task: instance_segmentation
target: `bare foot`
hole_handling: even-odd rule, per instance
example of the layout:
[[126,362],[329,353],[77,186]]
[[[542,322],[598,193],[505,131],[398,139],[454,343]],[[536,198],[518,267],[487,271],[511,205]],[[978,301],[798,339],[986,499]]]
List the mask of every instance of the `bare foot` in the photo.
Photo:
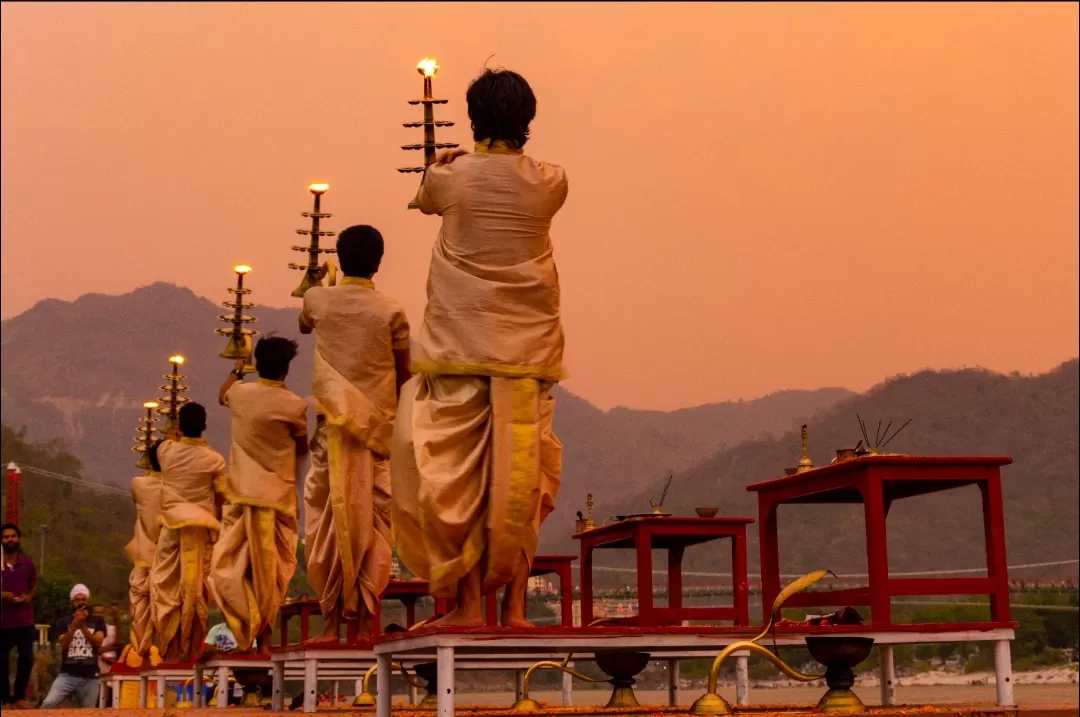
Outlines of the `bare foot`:
[[321,634],[314,638],[309,638],[304,644],[338,644],[340,641],[340,621],[336,612],[324,616],[324,628]]
[[482,616],[478,615],[467,615],[456,608],[449,613],[441,618],[430,622],[425,626],[432,627],[480,627],[484,625],[484,620]]
[[305,644],[311,645],[326,644],[336,644],[340,642],[339,626],[336,623],[332,624],[328,624],[321,634],[308,640]]
[[504,615],[501,620],[502,627],[515,628],[533,628],[535,625],[523,617],[513,617]]

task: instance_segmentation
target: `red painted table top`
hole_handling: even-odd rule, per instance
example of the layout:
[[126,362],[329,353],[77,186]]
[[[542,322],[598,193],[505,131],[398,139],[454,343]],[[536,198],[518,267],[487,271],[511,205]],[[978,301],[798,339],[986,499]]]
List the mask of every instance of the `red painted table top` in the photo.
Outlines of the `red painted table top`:
[[396,599],[404,597],[423,597],[429,595],[429,585],[427,581],[420,579],[412,580],[391,580],[388,585],[382,597],[384,599]]
[[587,539],[593,548],[633,548],[633,535],[638,527],[644,527],[653,538],[652,545],[654,549],[665,549],[671,545],[685,547],[732,535],[736,531],[745,530],[745,526],[755,521],[751,517],[722,517],[704,518],[692,516],[649,516],[618,521],[573,535],[573,539]]
[[767,493],[778,491],[791,491],[804,494],[790,502],[858,503],[862,501],[857,491],[850,490],[848,481],[862,477],[869,469],[882,469],[873,471],[872,476],[883,481],[886,500],[939,491],[976,483],[987,478],[987,472],[1013,462],[1011,457],[975,457],[880,455],[862,457],[819,467],[806,472],[751,484],[745,489],[752,492]]

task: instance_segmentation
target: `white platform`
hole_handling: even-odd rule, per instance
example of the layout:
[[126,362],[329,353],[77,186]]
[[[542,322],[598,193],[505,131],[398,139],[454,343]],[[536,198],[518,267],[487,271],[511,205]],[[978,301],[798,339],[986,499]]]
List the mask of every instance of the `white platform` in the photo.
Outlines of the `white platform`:
[[[107,673],[99,675],[99,683],[100,687],[99,691],[98,708],[101,709],[108,707],[119,709],[120,705],[120,695],[122,683],[141,681],[141,676],[137,673],[128,673],[120,674]],[[111,704],[106,704],[106,688],[111,689]]]
[[[678,660],[714,656],[728,644],[753,636],[749,631],[711,631],[696,633],[682,629],[669,632],[599,629],[582,628],[562,634],[549,630],[510,632],[501,630],[431,631],[400,635],[376,645],[374,651],[379,665],[378,678],[377,717],[390,717],[392,701],[389,688],[389,668],[393,660],[438,661],[438,717],[453,717],[455,697],[454,673],[460,657],[470,661],[483,660],[486,655],[499,655],[502,659],[525,658],[534,661],[546,659],[560,660],[571,652],[577,660],[590,659],[596,652],[612,650],[635,650],[649,653],[656,660],[670,660],[669,702],[677,704]],[[775,635],[776,646],[803,646],[807,636],[839,636],[845,634],[873,639],[882,650],[882,699],[884,704],[893,704],[892,646],[908,644],[982,642],[995,642],[998,703],[1003,706],[1013,705],[1011,677],[1010,642],[1014,637],[1014,629],[1006,628],[949,630],[944,628],[931,630],[853,631],[809,631],[805,633],[785,632]],[[748,704],[747,656],[736,654],[738,704]],[[765,646],[774,644],[773,635],[760,640]]]
[[184,681],[193,676],[194,672],[193,668],[179,668],[171,667],[165,668],[161,666],[142,670],[139,675],[140,685],[139,707],[146,709],[148,700],[148,684],[151,679],[155,681],[156,693],[155,706],[160,709],[165,708],[166,681],[171,680]]
[[[284,683],[295,676],[304,681],[304,713],[311,713],[317,710],[317,682],[321,679],[362,679],[367,670],[377,664],[375,653],[370,650],[356,650],[316,648],[306,649],[298,646],[294,649],[282,650],[271,654],[273,674],[273,696],[272,709],[276,711],[284,709]],[[549,658],[549,652],[533,654],[517,651],[508,653],[487,653],[456,661],[455,670],[515,670],[518,674],[519,692],[522,674],[538,660]],[[400,663],[409,670],[417,664],[435,661],[434,657],[422,655],[406,656],[391,661]],[[572,705],[570,675],[563,675],[563,704]],[[417,704],[417,695],[415,689],[410,687],[409,704]],[[391,694],[388,679],[383,694]],[[561,660],[565,653],[550,653]]]

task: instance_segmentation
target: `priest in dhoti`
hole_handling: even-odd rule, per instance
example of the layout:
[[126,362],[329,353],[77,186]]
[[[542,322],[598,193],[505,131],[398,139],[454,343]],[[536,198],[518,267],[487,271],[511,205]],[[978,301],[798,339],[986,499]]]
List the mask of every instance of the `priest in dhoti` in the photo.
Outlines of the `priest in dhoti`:
[[549,228],[568,193],[564,169],[523,155],[537,103],[530,87],[521,76],[509,71],[485,71],[467,90],[467,104],[476,144],[473,154],[458,151],[442,155],[426,172],[416,200],[422,213],[442,216],[441,230],[432,251],[423,324],[416,339],[413,379],[402,389],[392,451],[393,517],[396,547],[401,561],[415,574],[429,581],[432,596],[455,599],[458,607],[440,621],[444,624],[481,625],[482,596],[507,585],[501,616],[503,626],[525,626],[525,592],[542,522],[553,509],[561,474],[561,444],[552,432],[554,401],[549,390],[563,375],[563,332],[560,319],[558,279]]
[[341,621],[356,623],[358,638],[371,634],[371,621],[390,578],[392,558],[389,458],[398,392],[409,375],[409,325],[400,303],[375,288],[372,278],[380,266],[384,248],[383,236],[373,226],[361,225],[347,228],[338,236],[337,255],[344,277],[336,286],[310,288],[305,294],[299,330],[316,335],[312,388],[317,405],[317,425],[311,444],[310,467],[304,486],[307,577],[317,594],[326,628],[313,642],[338,642]]
[[150,572],[161,528],[162,498],[162,481],[161,470],[157,455],[158,443],[153,443],[148,447],[147,456],[151,468],[147,474],[134,478],[131,483],[132,498],[136,507],[136,518],[134,536],[125,548],[125,553],[134,566],[129,575],[130,623],[130,643],[135,652],[141,655],[149,654],[154,634],[150,595]]
[[229,469],[220,486],[226,502],[221,533],[213,551],[208,588],[237,642],[237,651],[249,651],[256,642],[260,652],[268,655],[270,631],[296,568],[296,551],[298,536],[296,478],[298,458],[307,453],[307,403],[284,386],[289,366],[297,351],[296,341],[273,336],[259,340],[253,351],[258,379],[254,382],[242,382],[244,360],[239,361],[219,392],[219,402],[230,409],[232,415]]
[[207,424],[205,409],[197,403],[187,403],[179,411],[180,440],[163,440],[157,451],[162,477],[162,503],[161,528],[150,573],[151,599],[154,625],[163,658],[167,662],[183,662],[193,660],[201,649],[208,625],[208,592],[206,582],[213,544],[220,530],[221,504],[214,485],[225,475],[225,460],[201,438]]

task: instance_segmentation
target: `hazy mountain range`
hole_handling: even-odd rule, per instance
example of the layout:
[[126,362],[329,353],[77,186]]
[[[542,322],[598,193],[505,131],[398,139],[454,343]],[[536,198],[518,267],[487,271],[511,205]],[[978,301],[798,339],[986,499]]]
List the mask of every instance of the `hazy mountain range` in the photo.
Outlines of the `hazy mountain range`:
[[[1004,472],[1010,563],[1077,555],[1077,361],[1072,359],[1048,374],[1036,377],[1004,376],[982,371],[930,372],[893,379],[860,396],[840,388],[781,392],[752,401],[711,404],[669,412],[626,409],[600,410],[582,398],[558,389],[555,429],[565,445],[563,486],[555,513],[544,527],[543,549],[577,552],[571,536],[575,511],[585,511],[585,494],[594,493],[597,521],[616,513],[648,509],[648,497],[658,497],[669,472],[676,473],[666,506],[682,514],[698,506],[718,506],[723,513],[757,517],[754,496],[744,490],[745,484],[778,476],[798,459],[798,425],[810,423],[811,455],[817,463],[827,462],[836,448],[853,446],[859,435],[855,412],[871,421],[916,419],[889,449],[905,453],[1011,455],[1017,463]],[[170,353],[184,353],[189,396],[209,409],[209,441],[224,454],[228,448],[228,416],[216,403],[216,391],[232,365],[217,355],[226,342],[214,333],[222,307],[181,287],[159,283],[120,296],[86,295],[73,302],[46,300],[2,324],[3,359],[0,372],[4,425],[28,428],[27,440],[61,439],[83,461],[85,477],[122,485],[137,473],[131,448],[143,401],[161,396]],[[890,556],[894,569],[945,569],[980,565],[983,560],[978,495],[959,493],[899,502],[890,514]],[[782,516],[782,568],[789,573],[826,564],[834,570],[865,572],[861,507],[789,509]],[[300,395],[309,395],[313,338],[298,335],[295,309],[254,308],[259,330],[298,338],[302,347],[287,383]],[[726,570],[725,549],[689,551],[694,566]],[[756,539],[751,545],[750,566],[757,565]]]

